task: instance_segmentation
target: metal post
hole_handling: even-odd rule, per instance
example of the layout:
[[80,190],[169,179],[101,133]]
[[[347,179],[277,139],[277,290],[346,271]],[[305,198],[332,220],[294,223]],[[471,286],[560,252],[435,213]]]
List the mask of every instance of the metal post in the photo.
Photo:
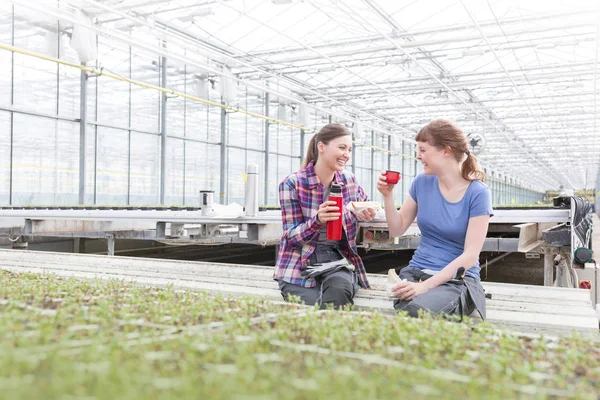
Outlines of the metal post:
[[259,211],[258,199],[259,181],[259,166],[256,164],[248,164],[247,169],[247,177],[245,195],[245,216],[257,216]]
[[[226,126],[227,118],[227,112],[223,107],[221,110],[221,141],[220,154],[221,160],[220,181],[219,200],[220,204],[226,204],[226,199],[225,195],[226,191],[226,184],[228,180],[228,171],[227,148],[227,124]],[[222,99],[222,104],[225,104],[223,100]]]
[[544,286],[551,286],[553,285],[554,275],[554,256],[555,255],[550,252],[544,254]]
[[[127,149],[127,185],[126,204],[129,205],[131,204],[131,186],[132,182],[131,175],[131,159],[132,129],[131,131],[132,123],[132,85],[133,84],[129,83],[128,88],[128,124]],[[132,79],[132,61],[133,57],[132,50],[131,46],[129,46],[129,78]],[[159,106],[162,107],[162,97]],[[159,113],[160,114],[160,110],[157,110]],[[159,114],[159,119],[161,117]]]
[[375,133],[372,129],[371,134],[371,156],[370,177],[370,194],[374,193],[374,178],[373,180],[374,175],[374,171],[373,167],[374,163],[374,159],[375,151],[373,146],[375,145]]
[[415,158],[414,161],[414,167],[413,171],[415,178],[417,174],[417,164],[418,160],[416,159],[417,145],[415,144],[413,148],[414,149],[412,153]]
[[114,234],[106,234],[107,244],[107,254],[110,256],[114,256],[115,244]]
[[[187,140],[183,140],[182,142],[183,146],[183,164],[182,197],[182,204],[186,206],[186,158]],[[183,119],[183,136],[187,139],[187,104],[188,99],[184,98],[183,101],[184,108]],[[188,89],[187,86],[187,63],[184,67],[184,91],[186,94]]]
[[[79,193],[78,204],[85,204],[85,198],[86,162],[86,138],[87,116],[87,81],[88,79],[86,71],[82,70],[80,74],[80,140],[79,163]],[[80,64],[85,67],[85,61]]]
[[305,156],[305,139],[306,133],[304,129],[301,129],[300,132],[301,136],[300,141],[300,164],[301,164]]
[[[268,193],[269,181],[269,149],[270,145],[269,140],[269,136],[270,124],[268,120],[265,120],[265,168],[264,201],[264,205],[269,203]],[[268,118],[269,114],[269,93],[265,93],[265,114]]]
[[[12,205],[13,203],[13,157],[14,153],[13,149],[14,139],[14,112],[10,112],[10,144],[9,167],[9,204]],[[10,90],[11,104],[14,108],[14,52],[11,52],[11,86]],[[14,5],[12,6],[11,21],[11,45],[14,46],[15,45],[14,38]]]
[[331,124],[332,122],[332,115],[329,115],[328,118],[328,123]]
[[[352,162],[351,166],[351,170],[353,175],[356,175],[356,164],[355,157],[351,157],[351,162]],[[352,131],[352,141],[354,144],[355,140],[355,133],[353,129]],[[354,150],[355,152],[355,149]]]
[[402,180],[400,181],[401,187],[401,197],[400,204],[403,204],[405,200],[405,194],[404,187],[405,187],[404,183],[403,183],[406,178],[405,179],[405,174],[406,152],[405,154],[406,147],[406,143],[402,141],[402,158],[401,163],[402,161],[401,168],[401,172]]
[[[160,195],[159,204],[165,204],[166,173],[166,161],[167,154],[166,150],[167,142],[167,96],[166,92],[161,92],[161,119],[160,123],[161,127],[161,147],[160,170]],[[167,57],[161,57],[161,87],[166,88],[167,82]],[[163,47],[166,47],[166,43],[163,43]]]
[[392,137],[388,135],[387,140],[388,157],[387,168],[388,170],[392,170],[392,155],[391,151],[392,147],[391,145]]

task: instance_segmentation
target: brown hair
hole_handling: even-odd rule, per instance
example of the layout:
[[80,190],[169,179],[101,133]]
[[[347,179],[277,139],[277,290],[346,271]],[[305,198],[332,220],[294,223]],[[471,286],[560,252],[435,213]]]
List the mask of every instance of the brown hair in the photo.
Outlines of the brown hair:
[[462,130],[451,121],[439,119],[432,121],[420,129],[417,134],[415,140],[422,142],[427,142],[438,148],[449,148],[458,162],[462,161],[464,153],[468,156],[462,165],[461,172],[462,177],[469,181],[476,180],[485,181],[486,175],[480,168],[476,157],[469,152],[467,140]]
[[328,124],[321,128],[319,132],[314,135],[309,142],[306,157],[302,164],[302,168],[306,168],[310,162],[316,162],[318,158],[318,152],[317,145],[320,141],[327,145],[330,141],[342,136],[351,135],[350,131],[343,125],[339,124]]

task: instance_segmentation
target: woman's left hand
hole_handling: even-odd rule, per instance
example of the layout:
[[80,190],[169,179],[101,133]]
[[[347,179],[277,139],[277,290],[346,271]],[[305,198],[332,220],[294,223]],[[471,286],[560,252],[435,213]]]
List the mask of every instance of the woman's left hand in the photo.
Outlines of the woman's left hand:
[[427,291],[422,282],[402,282],[394,287],[393,292],[393,297],[400,299],[400,300],[409,301],[413,299],[417,296]]
[[366,222],[370,221],[375,217],[376,213],[375,211],[369,208],[368,208],[357,215],[357,218],[359,221]]

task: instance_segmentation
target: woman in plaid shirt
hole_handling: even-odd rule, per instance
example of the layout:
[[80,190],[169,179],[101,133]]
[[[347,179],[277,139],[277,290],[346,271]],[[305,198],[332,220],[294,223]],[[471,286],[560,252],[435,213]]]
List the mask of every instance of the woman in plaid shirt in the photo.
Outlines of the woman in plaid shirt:
[[[376,214],[371,210],[367,210],[357,216],[345,209],[341,210],[331,201],[327,200],[331,186],[334,182],[342,185],[343,205],[353,201],[367,201],[367,196],[362,188],[356,182],[354,175],[344,170],[352,152],[352,141],[350,132],[343,125],[330,124],[323,127],[309,142],[307,154],[302,169],[285,178],[279,185],[279,196],[282,213],[283,229],[274,275],[274,279],[278,281],[282,296],[287,300],[290,295],[298,296],[307,305],[319,304],[323,309],[328,304],[338,307],[348,304],[353,304],[353,298],[359,287],[369,288],[364,266],[356,248],[356,237],[359,221],[370,221]],[[326,239],[326,222],[343,218],[343,233],[341,241],[334,241]],[[314,274],[312,267],[325,264],[333,268],[321,274]]]

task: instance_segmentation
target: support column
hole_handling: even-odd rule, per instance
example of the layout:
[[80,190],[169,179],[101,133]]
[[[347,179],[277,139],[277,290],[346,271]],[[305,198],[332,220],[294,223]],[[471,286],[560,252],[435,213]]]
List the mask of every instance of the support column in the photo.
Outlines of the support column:
[[544,286],[552,286],[554,281],[554,257],[555,255],[550,252],[544,254]]
[[305,139],[306,133],[304,129],[301,129],[300,132],[301,136],[300,141],[300,165],[304,159],[306,150],[305,145]]
[[[13,203],[13,175],[14,137],[14,112],[10,112],[10,144],[9,167],[9,204],[12,205]],[[11,51],[11,71],[10,92],[10,96],[11,100],[10,103],[14,108],[14,79],[15,81],[14,72],[14,63],[15,53]],[[11,45],[14,46],[15,44],[14,37],[15,31],[14,27],[15,25],[14,10],[15,6],[13,5],[11,9]]]
[[392,161],[391,163],[392,155],[391,151],[392,147],[391,142],[392,141],[392,137],[390,136],[388,136],[387,141],[388,157],[387,155],[388,160],[387,161],[387,170],[392,170]]
[[[161,205],[165,204],[166,172],[167,153],[166,149],[167,143],[167,96],[166,92],[161,92],[161,118],[160,122],[161,128],[161,145],[160,168],[160,189],[159,202]],[[166,89],[167,81],[167,57],[161,57],[161,87]],[[163,43],[163,47],[166,47],[166,43]]]
[[[352,156],[351,159],[351,171],[353,175],[356,175],[356,160],[354,156]],[[352,141],[353,151],[355,155],[356,153],[356,149],[354,145],[356,136],[354,131],[353,129],[351,134],[352,136]]]
[[[84,204],[86,195],[85,191],[86,169],[86,138],[87,116],[87,81],[88,79],[86,71],[82,70],[80,74],[80,139],[79,162],[79,191],[78,204]],[[85,67],[85,61],[80,64]]]
[[[267,205],[269,200],[268,196],[269,174],[269,159],[270,143],[269,132],[270,128],[270,124],[269,120],[265,120],[265,164],[264,199],[264,204]],[[265,114],[268,118],[270,113],[269,106],[269,93],[265,93]]]
[[371,157],[370,178],[370,183],[371,181],[370,188],[370,194],[374,193],[374,171],[373,167],[374,161],[375,150],[373,147],[375,144],[375,133],[372,129],[371,134]]
[[106,234],[107,244],[107,254],[110,256],[114,256],[115,246],[115,242],[114,235],[112,234]]
[[[226,204],[226,200],[225,196],[228,178],[228,171],[227,148],[227,131],[226,133],[227,125],[226,126],[227,118],[227,112],[223,107],[221,110],[221,122],[220,126],[221,134],[221,139],[220,154],[221,162],[220,177],[219,196],[219,200],[220,204]],[[222,97],[222,104],[226,104],[225,103]]]
[[83,253],[84,245],[84,238],[74,238],[73,241],[73,253]]

